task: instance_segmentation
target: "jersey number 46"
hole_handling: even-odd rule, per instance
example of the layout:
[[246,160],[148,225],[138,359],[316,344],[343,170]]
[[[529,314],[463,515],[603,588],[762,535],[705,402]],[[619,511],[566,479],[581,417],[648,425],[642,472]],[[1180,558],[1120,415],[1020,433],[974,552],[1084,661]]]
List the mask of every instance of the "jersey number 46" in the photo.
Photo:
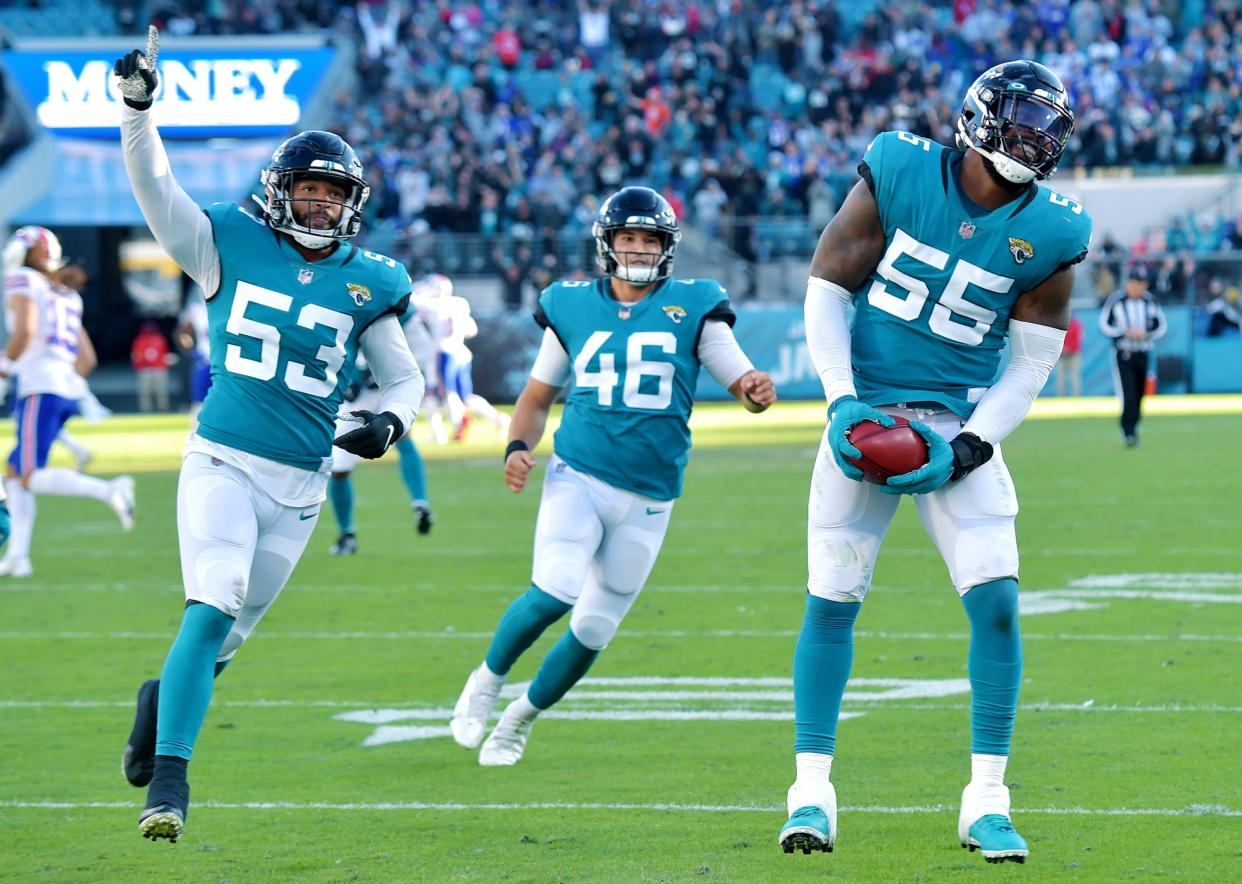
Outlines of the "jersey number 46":
[[[671,362],[644,359],[644,348],[653,348],[670,355],[676,352],[677,340],[670,332],[634,332],[627,337],[625,348],[625,377],[622,386],[622,401],[626,407],[639,409],[664,410],[671,404],[673,380],[676,369]],[[612,407],[615,389],[621,378],[616,369],[616,359],[614,353],[600,353],[601,349],[612,336],[613,332],[595,331],[588,339],[574,362],[575,384],[579,389],[595,389],[599,406]],[[656,392],[652,393],[639,392],[643,377],[657,378]],[[592,371],[588,366],[598,355],[598,370]]]

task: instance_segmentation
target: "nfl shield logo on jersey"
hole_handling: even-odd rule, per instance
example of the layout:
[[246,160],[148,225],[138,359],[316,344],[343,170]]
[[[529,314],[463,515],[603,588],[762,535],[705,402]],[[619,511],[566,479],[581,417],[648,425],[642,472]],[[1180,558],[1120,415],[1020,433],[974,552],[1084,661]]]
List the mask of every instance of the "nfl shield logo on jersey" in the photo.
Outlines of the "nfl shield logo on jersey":
[[312,282],[314,275],[313,270],[306,268],[299,270],[298,277],[299,283],[306,285]]
[[358,307],[362,307],[367,301],[371,300],[372,295],[368,288],[363,285],[355,283],[346,283],[347,291],[350,296]]
[[959,227],[958,233],[963,238],[967,239],[972,238],[976,230],[976,226],[969,221],[962,221]]

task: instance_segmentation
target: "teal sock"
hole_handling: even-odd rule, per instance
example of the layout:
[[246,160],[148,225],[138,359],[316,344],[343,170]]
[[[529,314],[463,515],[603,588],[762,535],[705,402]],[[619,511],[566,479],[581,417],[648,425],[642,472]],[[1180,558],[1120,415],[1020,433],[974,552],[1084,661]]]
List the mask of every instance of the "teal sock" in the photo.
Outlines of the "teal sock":
[[972,754],[1009,755],[1022,673],[1023,660],[1018,613],[1018,585],[1016,580],[1007,578],[975,586],[961,598],[971,623],[971,638],[968,665],[972,694],[971,704]]
[[549,708],[563,697],[586,673],[600,652],[582,645],[570,629],[552,648],[542,662],[538,671],[527,692],[532,705],[541,710]]
[[485,658],[488,668],[495,674],[506,675],[517,660],[539,637],[549,626],[557,621],[571,606],[551,596],[532,584],[526,593],[513,602],[502,617]]
[[193,604],[185,609],[180,630],[167,656],[161,676],[158,702],[156,754],[190,758],[211,698],[217,656],[235,620],[208,604]]
[[796,643],[794,656],[795,751],[833,755],[841,702],[852,667],[854,623],[861,608],[861,603],[846,603],[826,600],[808,593],[803,624]]
[[407,435],[395,445],[399,455],[399,467],[402,479],[406,486],[412,502],[419,503],[426,503],[428,499],[425,469],[422,457],[412,439]]
[[329,484],[329,496],[338,525],[341,533],[352,533],[354,529],[354,502],[355,498],[351,475],[347,474],[341,477],[332,477]]

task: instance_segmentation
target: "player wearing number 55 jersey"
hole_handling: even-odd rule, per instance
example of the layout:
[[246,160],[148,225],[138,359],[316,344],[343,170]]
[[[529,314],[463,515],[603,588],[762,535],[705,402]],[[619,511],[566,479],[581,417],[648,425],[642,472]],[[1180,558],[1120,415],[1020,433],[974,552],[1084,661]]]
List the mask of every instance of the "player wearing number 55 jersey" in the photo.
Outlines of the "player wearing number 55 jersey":
[[127,780],[150,789],[139,825],[144,837],[176,839],[182,831],[188,806],[187,765],[210,700],[212,684],[278,596],[302,554],[319,514],[331,465],[335,419],[360,349],[380,384],[378,412],[354,411],[363,426],[335,439],[335,444],[365,458],[378,457],[412,425],[423,394],[423,380],[398,322],[412,290],[406,270],[388,258],[359,250],[347,242],[358,231],[368,190],[356,153],[341,138],[326,132],[304,132],[283,142],[261,175],[265,198],[254,208],[218,204],[201,212],[174,180],[149,110],[155,90],[158,35],[151,27],[146,52],[135,51],[117,61],[115,69],[126,106],[121,120],[124,157],[136,199],[156,239],[203,291],[207,304],[213,382],[185,451],[177,498],[178,530],[186,604],[179,632],[168,654],[160,679],[145,682],[138,693],[138,711],[122,762]]
[[668,201],[648,187],[626,187],[605,200],[593,228],[602,280],[555,283],[542,293],[535,318],[545,330],[539,353],[512,419],[503,477],[511,491],[522,492],[535,462],[531,454],[543,434],[549,410],[565,383],[574,380],[546,472],[536,528],[531,586],[505,611],[484,660],[470,675],[450,721],[454,739],[467,749],[479,746],[504,680],[519,656],[551,625],[572,609],[568,631],[545,657],[528,691],[508,706],[479,752],[480,765],[513,765],[521,758],[535,717],[560,699],[584,674],[613,635],[640,592],[657,558],[682,481],[691,440],[688,423],[701,365],[751,412],[764,411],[777,397],[769,376],[754,369],[731,333],[734,316],[721,285],[711,280],[671,280],[680,230]]
[[[962,845],[981,849],[988,861],[1023,861],[1029,850],[1009,818],[1009,795],[1004,780],[1021,676],[1015,489],[1000,453],[1000,443],[1021,422],[1056,362],[1068,323],[1074,265],[1086,255],[1092,226],[1081,205],[1035,183],[1053,174],[1075,124],[1064,86],[1050,69],[1020,60],[991,68],[968,89],[958,124],[957,151],[900,131],[880,134],[869,147],[860,166],[861,180],[820,238],[805,299],[808,346],[825,388],[830,418],[815,465],[809,508],[807,605],[794,659],[796,780],[788,794],[789,818],[778,838],[785,851],[831,850],[836,837],[836,800],[831,773],[840,703],[851,668],[853,624],[868,590],[879,547],[902,494],[910,494],[962,600],[971,625],[969,672],[972,690],[971,779],[963,792],[958,833]],[[862,483],[862,473],[844,459],[858,454],[847,433],[862,420],[891,424],[893,414],[908,417],[929,444],[929,464],[880,485]],[[1002,350],[1007,340],[1011,357],[1000,372]]]

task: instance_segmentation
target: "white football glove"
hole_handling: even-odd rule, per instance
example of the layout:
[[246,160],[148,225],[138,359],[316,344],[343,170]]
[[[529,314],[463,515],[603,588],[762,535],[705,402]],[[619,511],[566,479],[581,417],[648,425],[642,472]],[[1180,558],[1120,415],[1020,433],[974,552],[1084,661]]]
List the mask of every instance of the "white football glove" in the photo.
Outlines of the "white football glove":
[[152,103],[152,97],[158,85],[158,78],[156,72],[159,44],[159,34],[157,28],[153,25],[149,27],[146,53],[136,49],[115,61],[114,73],[118,78],[118,87],[122,94],[126,104],[137,110],[148,110]]

